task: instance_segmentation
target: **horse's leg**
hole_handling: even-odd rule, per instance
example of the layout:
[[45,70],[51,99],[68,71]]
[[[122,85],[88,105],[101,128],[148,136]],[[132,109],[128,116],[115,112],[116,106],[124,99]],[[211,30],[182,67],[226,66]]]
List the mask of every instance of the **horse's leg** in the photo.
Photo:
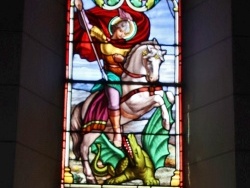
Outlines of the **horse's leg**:
[[158,95],[154,95],[154,101],[156,102],[156,106],[160,106],[162,115],[163,123],[163,127],[167,130],[171,129],[170,128],[169,115],[169,114],[167,110],[167,108],[162,97],[163,96]]
[[158,95],[155,95],[153,96],[153,100],[155,104],[154,105],[155,107],[159,107],[161,108],[161,112],[163,121],[163,127],[167,130],[171,129],[170,128],[169,114],[167,110],[167,108],[162,97],[163,96],[156,94]]
[[90,167],[89,158],[89,148],[91,145],[95,140],[99,135],[100,137],[100,133],[88,133],[83,136],[83,137],[80,149],[82,161],[83,167],[83,171],[86,177],[86,182],[88,183],[95,184],[97,183],[95,177],[93,175],[92,171]]
[[[136,97],[134,94],[133,99],[131,96],[130,104],[135,108],[131,111],[135,113],[137,112],[141,113],[139,114],[141,115],[152,109],[154,107],[160,107],[163,121],[163,127],[167,130],[171,129],[170,128],[169,115],[167,109],[167,108],[162,97],[163,95],[162,91],[161,91],[156,94],[152,96],[146,96],[146,94],[143,98],[141,94]],[[134,102],[131,102],[132,101]]]
[[[167,130],[169,130],[170,129],[169,114],[166,106],[163,99],[162,98],[163,104],[161,106],[162,115],[163,119],[163,127]],[[173,104],[174,102],[174,96],[172,92],[167,92],[166,95],[168,99],[169,102]]]
[[167,130],[171,129],[170,128],[169,115],[169,114],[165,105],[164,103],[162,106],[161,104],[161,109],[163,121],[163,127]]
[[[141,116],[152,109],[154,107],[158,107],[162,110],[161,111],[163,122],[163,127],[167,130],[171,129],[170,128],[170,125],[169,114],[166,106],[163,99],[163,93],[164,91],[160,90],[162,91],[155,91],[155,94],[151,96],[150,96],[148,92],[144,92],[135,94],[129,99],[121,105],[122,109],[128,114],[139,117]],[[170,102],[173,103],[174,99],[174,97],[166,96],[168,97]]]

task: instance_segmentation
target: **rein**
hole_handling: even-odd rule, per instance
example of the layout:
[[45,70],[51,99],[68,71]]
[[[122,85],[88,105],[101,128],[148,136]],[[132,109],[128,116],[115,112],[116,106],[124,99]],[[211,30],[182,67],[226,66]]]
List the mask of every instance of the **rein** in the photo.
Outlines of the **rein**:
[[141,78],[147,76],[145,75],[135,73],[133,73],[124,68],[120,63],[119,66],[122,70],[122,71],[128,75],[133,78]]

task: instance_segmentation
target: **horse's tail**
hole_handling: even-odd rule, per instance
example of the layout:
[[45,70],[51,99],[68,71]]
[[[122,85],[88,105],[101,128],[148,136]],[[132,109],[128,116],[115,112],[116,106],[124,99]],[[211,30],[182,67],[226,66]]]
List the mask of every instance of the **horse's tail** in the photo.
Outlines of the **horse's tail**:
[[82,115],[82,110],[83,102],[82,102],[78,104],[74,107],[74,108],[72,112],[71,117],[70,127],[71,133],[70,133],[72,138],[73,144],[73,149],[72,147],[73,152],[76,157],[76,159],[79,159],[81,157],[81,153],[80,150],[81,144],[83,137],[83,133],[81,131],[81,126],[82,118],[81,113]]

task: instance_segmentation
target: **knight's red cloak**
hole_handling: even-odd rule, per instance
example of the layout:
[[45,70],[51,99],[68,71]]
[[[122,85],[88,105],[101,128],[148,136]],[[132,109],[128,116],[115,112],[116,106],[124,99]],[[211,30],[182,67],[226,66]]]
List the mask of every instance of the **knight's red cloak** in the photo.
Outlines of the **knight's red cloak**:
[[[127,41],[123,40],[117,40],[109,41],[115,46],[121,48],[131,48],[135,45],[143,41],[148,40],[150,32],[150,22],[147,16],[142,12],[138,12],[132,9],[128,6],[125,1],[119,8],[130,14],[137,26],[137,32],[135,36],[131,40]],[[89,61],[95,61],[96,59],[95,54],[94,56],[93,50],[89,42],[90,41],[85,30],[81,28],[78,18],[78,14],[75,14],[74,25],[74,54],[79,54],[82,59],[86,59]],[[102,29],[107,38],[111,38],[110,34],[108,30],[108,25],[111,19],[119,15],[118,9],[112,10],[106,10],[97,6],[85,11],[89,21],[89,23],[96,26],[101,29]],[[100,46],[97,40],[93,38],[92,39],[95,44],[96,49],[99,54],[99,58],[101,58],[100,51]]]

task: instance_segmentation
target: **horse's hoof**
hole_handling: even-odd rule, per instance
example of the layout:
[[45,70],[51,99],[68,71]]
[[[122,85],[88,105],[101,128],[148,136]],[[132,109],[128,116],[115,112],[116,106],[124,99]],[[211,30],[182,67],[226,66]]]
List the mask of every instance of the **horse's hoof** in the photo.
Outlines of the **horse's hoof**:
[[163,119],[163,127],[167,130],[171,129],[170,128],[170,125],[168,121],[165,119]]
[[97,183],[95,178],[93,177],[86,177],[86,183],[92,184],[96,184]]

